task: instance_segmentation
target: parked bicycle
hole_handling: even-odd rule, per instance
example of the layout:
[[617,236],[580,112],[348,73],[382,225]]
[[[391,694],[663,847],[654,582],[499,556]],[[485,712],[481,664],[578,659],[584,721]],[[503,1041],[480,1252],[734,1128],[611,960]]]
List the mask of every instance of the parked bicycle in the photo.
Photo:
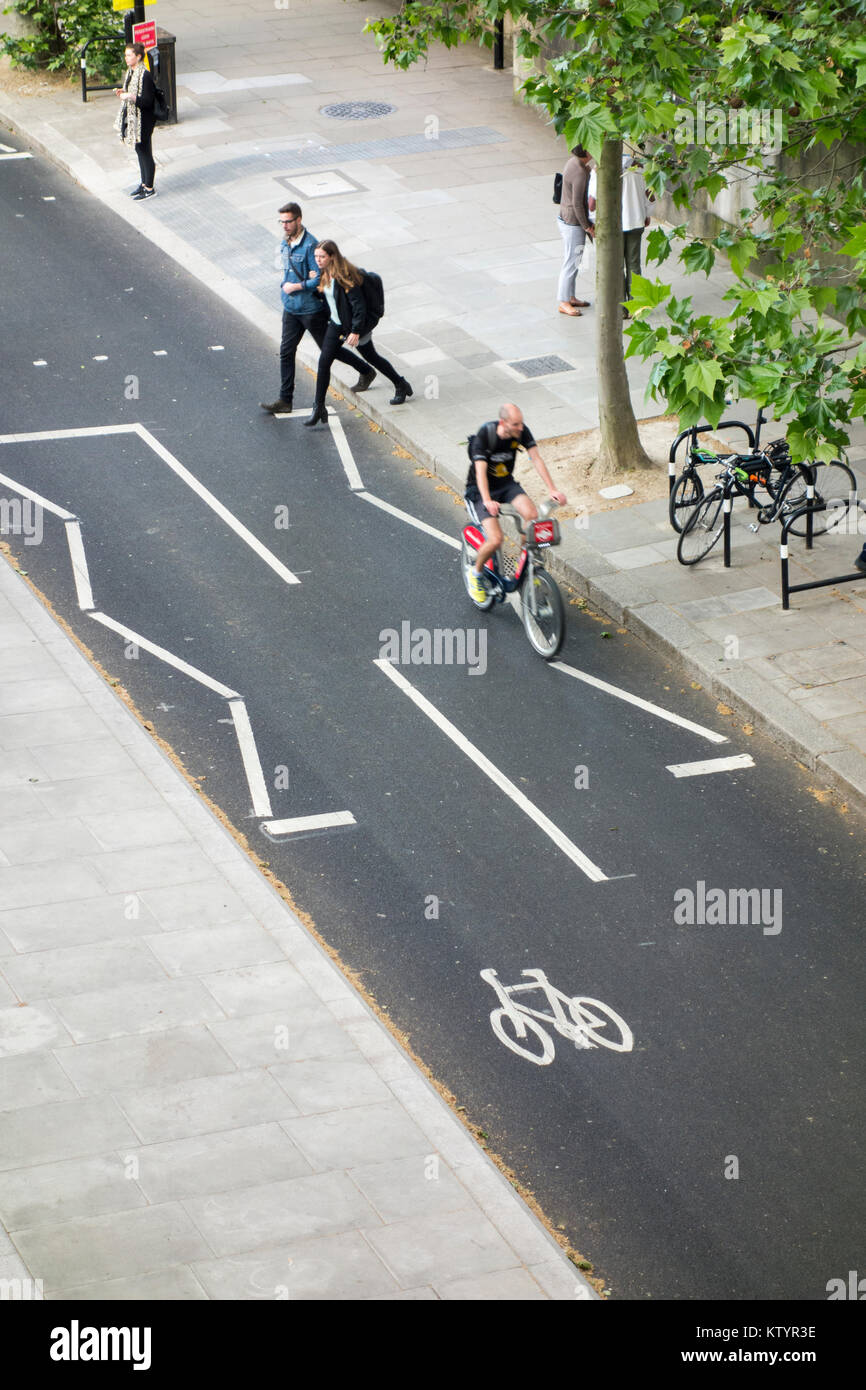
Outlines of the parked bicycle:
[[[669,454],[669,465],[671,478],[674,474],[678,456],[684,444],[688,444],[684,465],[676,483],[672,484],[669,502],[670,523],[675,531],[681,531],[693,506],[699,502],[706,489],[699,470],[702,466],[714,463],[717,457],[712,451],[699,448],[699,435],[726,430],[739,430],[744,434],[748,452],[757,452],[760,447],[762,429],[767,422],[763,409],[759,409],[755,426],[751,427],[743,421],[733,419],[720,421],[717,425],[698,424],[681,431],[672,443]],[[767,447],[768,452],[781,444],[787,448],[786,441],[780,440]]]
[[565,611],[559,588],[541,562],[540,553],[560,543],[559,523],[549,514],[554,504],[544,503],[538,520],[525,523],[519,512],[511,504],[502,503],[499,508],[499,516],[511,516],[515,521],[522,547],[517,561],[497,551],[486,563],[481,576],[486,595],[482,603],[473,598],[470,586],[470,572],[474,566],[474,555],[486,541],[480,526],[472,521],[464,527],[462,535],[461,568],[467,592],[477,608],[486,612],[495,603],[503,603],[511,593],[519,592],[523,624],[528,639],[534,650],[546,660],[551,660],[559,653],[565,634]]
[[750,486],[742,488],[740,494],[748,497],[750,507],[758,507],[762,504],[755,497],[755,488],[767,486],[774,470],[782,471],[791,465],[790,449],[785,439],[774,441],[761,450],[755,448],[743,454],[717,454],[707,449],[690,448],[682,473],[678,476],[669,497],[669,518],[674,531],[682,532],[692,513],[706,494],[707,488],[700,470],[736,459],[752,474]]
[[[808,487],[814,486],[814,507],[811,516],[812,536],[822,535],[842,518],[850,507],[858,505],[856,480],[850,468],[838,460],[825,464],[793,464],[777,447],[775,461],[770,455],[771,445],[764,451],[742,455],[719,456],[718,460],[723,466],[714,487],[694,504],[681,531],[677,549],[677,559],[684,565],[695,564],[709,553],[724,532],[725,505],[738,496],[746,496],[758,509],[757,524],[752,523],[751,529],[757,531],[759,525],[785,519],[803,508],[808,499]],[[805,536],[810,517],[804,512],[789,528],[794,535]],[[756,499],[755,492],[760,486],[769,500]]]

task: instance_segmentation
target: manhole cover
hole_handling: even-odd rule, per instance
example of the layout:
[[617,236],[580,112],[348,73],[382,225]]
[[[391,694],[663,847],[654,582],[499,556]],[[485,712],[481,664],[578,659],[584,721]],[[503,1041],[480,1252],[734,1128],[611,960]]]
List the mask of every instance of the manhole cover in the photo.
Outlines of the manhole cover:
[[570,363],[557,356],[552,355],[532,358],[509,363],[512,368],[527,378],[531,378],[574,370]]
[[369,101],[356,101],[333,104],[320,108],[320,114],[339,120],[365,120],[385,116],[396,110],[394,106],[386,103]]

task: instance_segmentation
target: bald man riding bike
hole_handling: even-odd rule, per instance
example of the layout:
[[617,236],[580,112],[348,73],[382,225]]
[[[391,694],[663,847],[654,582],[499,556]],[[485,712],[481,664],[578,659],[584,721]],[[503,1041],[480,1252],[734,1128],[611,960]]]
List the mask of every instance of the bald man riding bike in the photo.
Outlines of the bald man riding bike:
[[527,522],[537,519],[538,512],[534,504],[513,476],[517,453],[522,448],[526,450],[552,500],[564,505],[566,494],[556,490],[533,437],[517,405],[508,402],[501,407],[498,421],[485,422],[469,441],[468,450],[471,464],[467,478],[465,501],[471,518],[482,527],[486,539],[475,555],[474,567],[470,576],[470,586],[474,600],[483,604],[486,594],[481,575],[484,565],[502,543],[503,534],[497,517],[501,503],[511,503]]

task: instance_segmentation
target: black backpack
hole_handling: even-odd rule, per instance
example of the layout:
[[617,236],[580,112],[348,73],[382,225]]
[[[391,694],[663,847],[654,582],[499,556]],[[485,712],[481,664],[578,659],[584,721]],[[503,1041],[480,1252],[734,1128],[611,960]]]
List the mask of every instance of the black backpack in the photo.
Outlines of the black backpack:
[[169,122],[171,114],[171,108],[163,91],[160,86],[154,84],[154,119],[155,123],[160,123]]
[[561,199],[563,180],[563,176],[561,172],[557,172],[554,177],[554,185],[552,202],[557,205],[561,204]]
[[377,273],[362,269],[363,280],[361,287],[365,302],[366,312],[366,318],[364,328],[365,333],[371,332],[383,317],[385,312],[384,290],[383,281]]
[[483,448],[491,453],[499,442],[496,426],[497,421],[489,421],[477,432],[469,437],[467,441],[467,450],[470,460],[473,460],[472,447],[476,439],[480,439]]

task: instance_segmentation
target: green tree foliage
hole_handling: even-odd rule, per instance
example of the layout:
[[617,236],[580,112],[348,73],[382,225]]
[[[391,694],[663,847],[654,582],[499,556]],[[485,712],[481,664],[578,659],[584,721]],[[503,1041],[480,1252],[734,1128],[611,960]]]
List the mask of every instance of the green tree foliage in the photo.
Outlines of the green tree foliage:
[[3,13],[16,12],[30,21],[34,33],[23,38],[0,33],[0,50],[9,56],[15,66],[31,69],[45,68],[53,70],[78,68],[80,50],[86,40],[118,31],[120,15],[113,11],[111,0],[15,0]]
[[[726,393],[733,391],[766,407],[769,414],[793,416],[787,435],[796,458],[829,458],[847,442],[850,421],[866,415],[866,347],[844,361],[832,351],[866,325],[866,0],[779,4],[779,0],[539,0],[407,1],[398,15],[372,24],[386,60],[404,68],[425,54],[430,42],[492,41],[492,25],[508,13],[514,21],[517,52],[536,62],[544,44],[563,52],[524,82],[525,97],[546,110],[569,144],[583,143],[600,159],[606,143],[623,135],[644,149],[648,187],[657,194],[671,193],[676,207],[688,207],[700,189],[712,197],[741,179],[749,183],[749,197],[737,225],[703,238],[657,228],[647,238],[647,258],[658,265],[675,251],[686,270],[710,273],[721,253],[735,276],[724,296],[729,308],[723,315],[695,314],[690,298],[674,300],[667,285],[644,277],[634,280],[628,353],[654,359],[650,390],[687,424],[721,418]],[[703,109],[716,115],[702,126],[696,115]]]

